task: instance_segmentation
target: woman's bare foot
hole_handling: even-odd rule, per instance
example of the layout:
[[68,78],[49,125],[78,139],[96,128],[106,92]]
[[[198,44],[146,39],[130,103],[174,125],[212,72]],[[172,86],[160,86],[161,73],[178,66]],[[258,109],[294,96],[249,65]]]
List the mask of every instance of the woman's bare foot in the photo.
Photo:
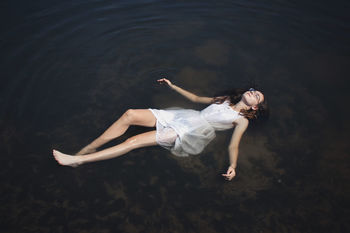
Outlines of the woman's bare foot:
[[89,154],[93,153],[97,151],[96,148],[92,148],[88,146],[90,145],[88,145],[86,146],[78,152],[77,151],[76,155],[82,155]]
[[60,164],[66,166],[76,167],[82,164],[81,157],[82,156],[73,156],[65,154],[62,153],[56,150],[53,150],[53,155],[56,161]]

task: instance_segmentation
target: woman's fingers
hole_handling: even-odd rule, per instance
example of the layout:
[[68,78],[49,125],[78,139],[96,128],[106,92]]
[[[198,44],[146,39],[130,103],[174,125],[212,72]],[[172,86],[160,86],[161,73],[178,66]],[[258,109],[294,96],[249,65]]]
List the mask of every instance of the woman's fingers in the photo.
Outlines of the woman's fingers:
[[156,80],[161,84],[165,83],[169,85],[171,85],[171,83],[168,79],[164,78]]
[[224,175],[224,174],[222,175],[226,178],[225,179],[229,181],[233,179],[234,178],[228,175]]
[[232,170],[226,170],[228,171],[224,174],[221,175],[225,176],[230,176],[232,172]]
[[223,174],[221,175],[227,178],[231,177],[231,175],[227,174]]
[[226,174],[222,174],[222,176],[224,176],[226,180],[230,180],[229,181],[233,179],[235,175],[234,170],[229,169]]
[[236,174],[235,171],[235,169],[230,166],[227,171],[225,175],[224,173],[223,175],[226,179],[230,181],[231,180],[233,179]]
[[157,81],[161,83],[163,83],[167,81],[163,78],[164,79],[158,79]]

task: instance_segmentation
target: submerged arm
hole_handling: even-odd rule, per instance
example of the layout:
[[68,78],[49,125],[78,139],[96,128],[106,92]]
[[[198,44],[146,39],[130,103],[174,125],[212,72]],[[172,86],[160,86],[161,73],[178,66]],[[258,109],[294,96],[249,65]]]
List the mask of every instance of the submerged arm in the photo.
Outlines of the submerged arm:
[[168,80],[164,78],[157,80],[157,81],[162,84],[162,83],[166,83],[169,87],[177,92],[186,98],[193,102],[198,103],[210,104],[213,103],[214,99],[215,98],[209,97],[201,97],[194,94],[177,86],[173,84]]
[[229,180],[233,179],[236,174],[235,170],[237,165],[238,154],[239,150],[239,144],[243,134],[247,128],[249,123],[247,119],[242,117],[239,121],[238,121],[233,133],[230,144],[228,148],[230,164],[226,174],[222,174],[225,178]]

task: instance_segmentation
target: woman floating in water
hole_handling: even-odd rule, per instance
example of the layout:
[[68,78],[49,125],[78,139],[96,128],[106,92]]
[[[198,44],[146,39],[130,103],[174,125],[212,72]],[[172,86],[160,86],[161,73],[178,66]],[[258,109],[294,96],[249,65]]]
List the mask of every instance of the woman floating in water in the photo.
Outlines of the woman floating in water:
[[[262,93],[252,88],[248,90],[237,90],[227,95],[216,97],[200,97],[173,84],[168,80],[164,78],[157,81],[161,84],[166,84],[171,88],[193,102],[199,103],[210,104],[208,107],[201,111],[186,109],[161,110],[155,109],[129,109],[99,137],[82,149],[74,156],[61,153],[57,150],[53,150],[53,155],[59,164],[74,167],[86,163],[110,159],[123,155],[137,148],[149,146],[159,145],[168,149],[175,155],[184,157],[190,154],[199,154],[205,147],[215,136],[215,130],[225,130],[235,127],[231,141],[228,147],[230,164],[226,173],[221,175],[230,181],[236,174],[235,169],[237,165],[238,149],[239,143],[243,134],[247,128],[249,121],[263,115],[266,109],[266,104]],[[131,137],[121,144],[97,152],[96,149],[113,139],[123,135],[130,125],[135,125],[149,127],[155,127],[157,129]]]

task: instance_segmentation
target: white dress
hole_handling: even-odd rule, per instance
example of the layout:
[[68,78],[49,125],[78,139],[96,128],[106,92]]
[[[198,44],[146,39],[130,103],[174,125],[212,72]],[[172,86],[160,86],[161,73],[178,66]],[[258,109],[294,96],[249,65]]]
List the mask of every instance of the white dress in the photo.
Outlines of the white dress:
[[220,104],[213,103],[201,111],[198,111],[190,109],[169,109],[165,110],[153,109],[149,109],[155,116],[157,120],[156,127],[156,140],[159,145],[171,151],[174,155],[184,157],[188,156],[190,154],[198,154],[203,151],[206,145],[215,138],[215,132],[216,130],[220,131],[233,128],[233,122],[237,119],[243,116],[238,112],[232,109],[228,100]]

